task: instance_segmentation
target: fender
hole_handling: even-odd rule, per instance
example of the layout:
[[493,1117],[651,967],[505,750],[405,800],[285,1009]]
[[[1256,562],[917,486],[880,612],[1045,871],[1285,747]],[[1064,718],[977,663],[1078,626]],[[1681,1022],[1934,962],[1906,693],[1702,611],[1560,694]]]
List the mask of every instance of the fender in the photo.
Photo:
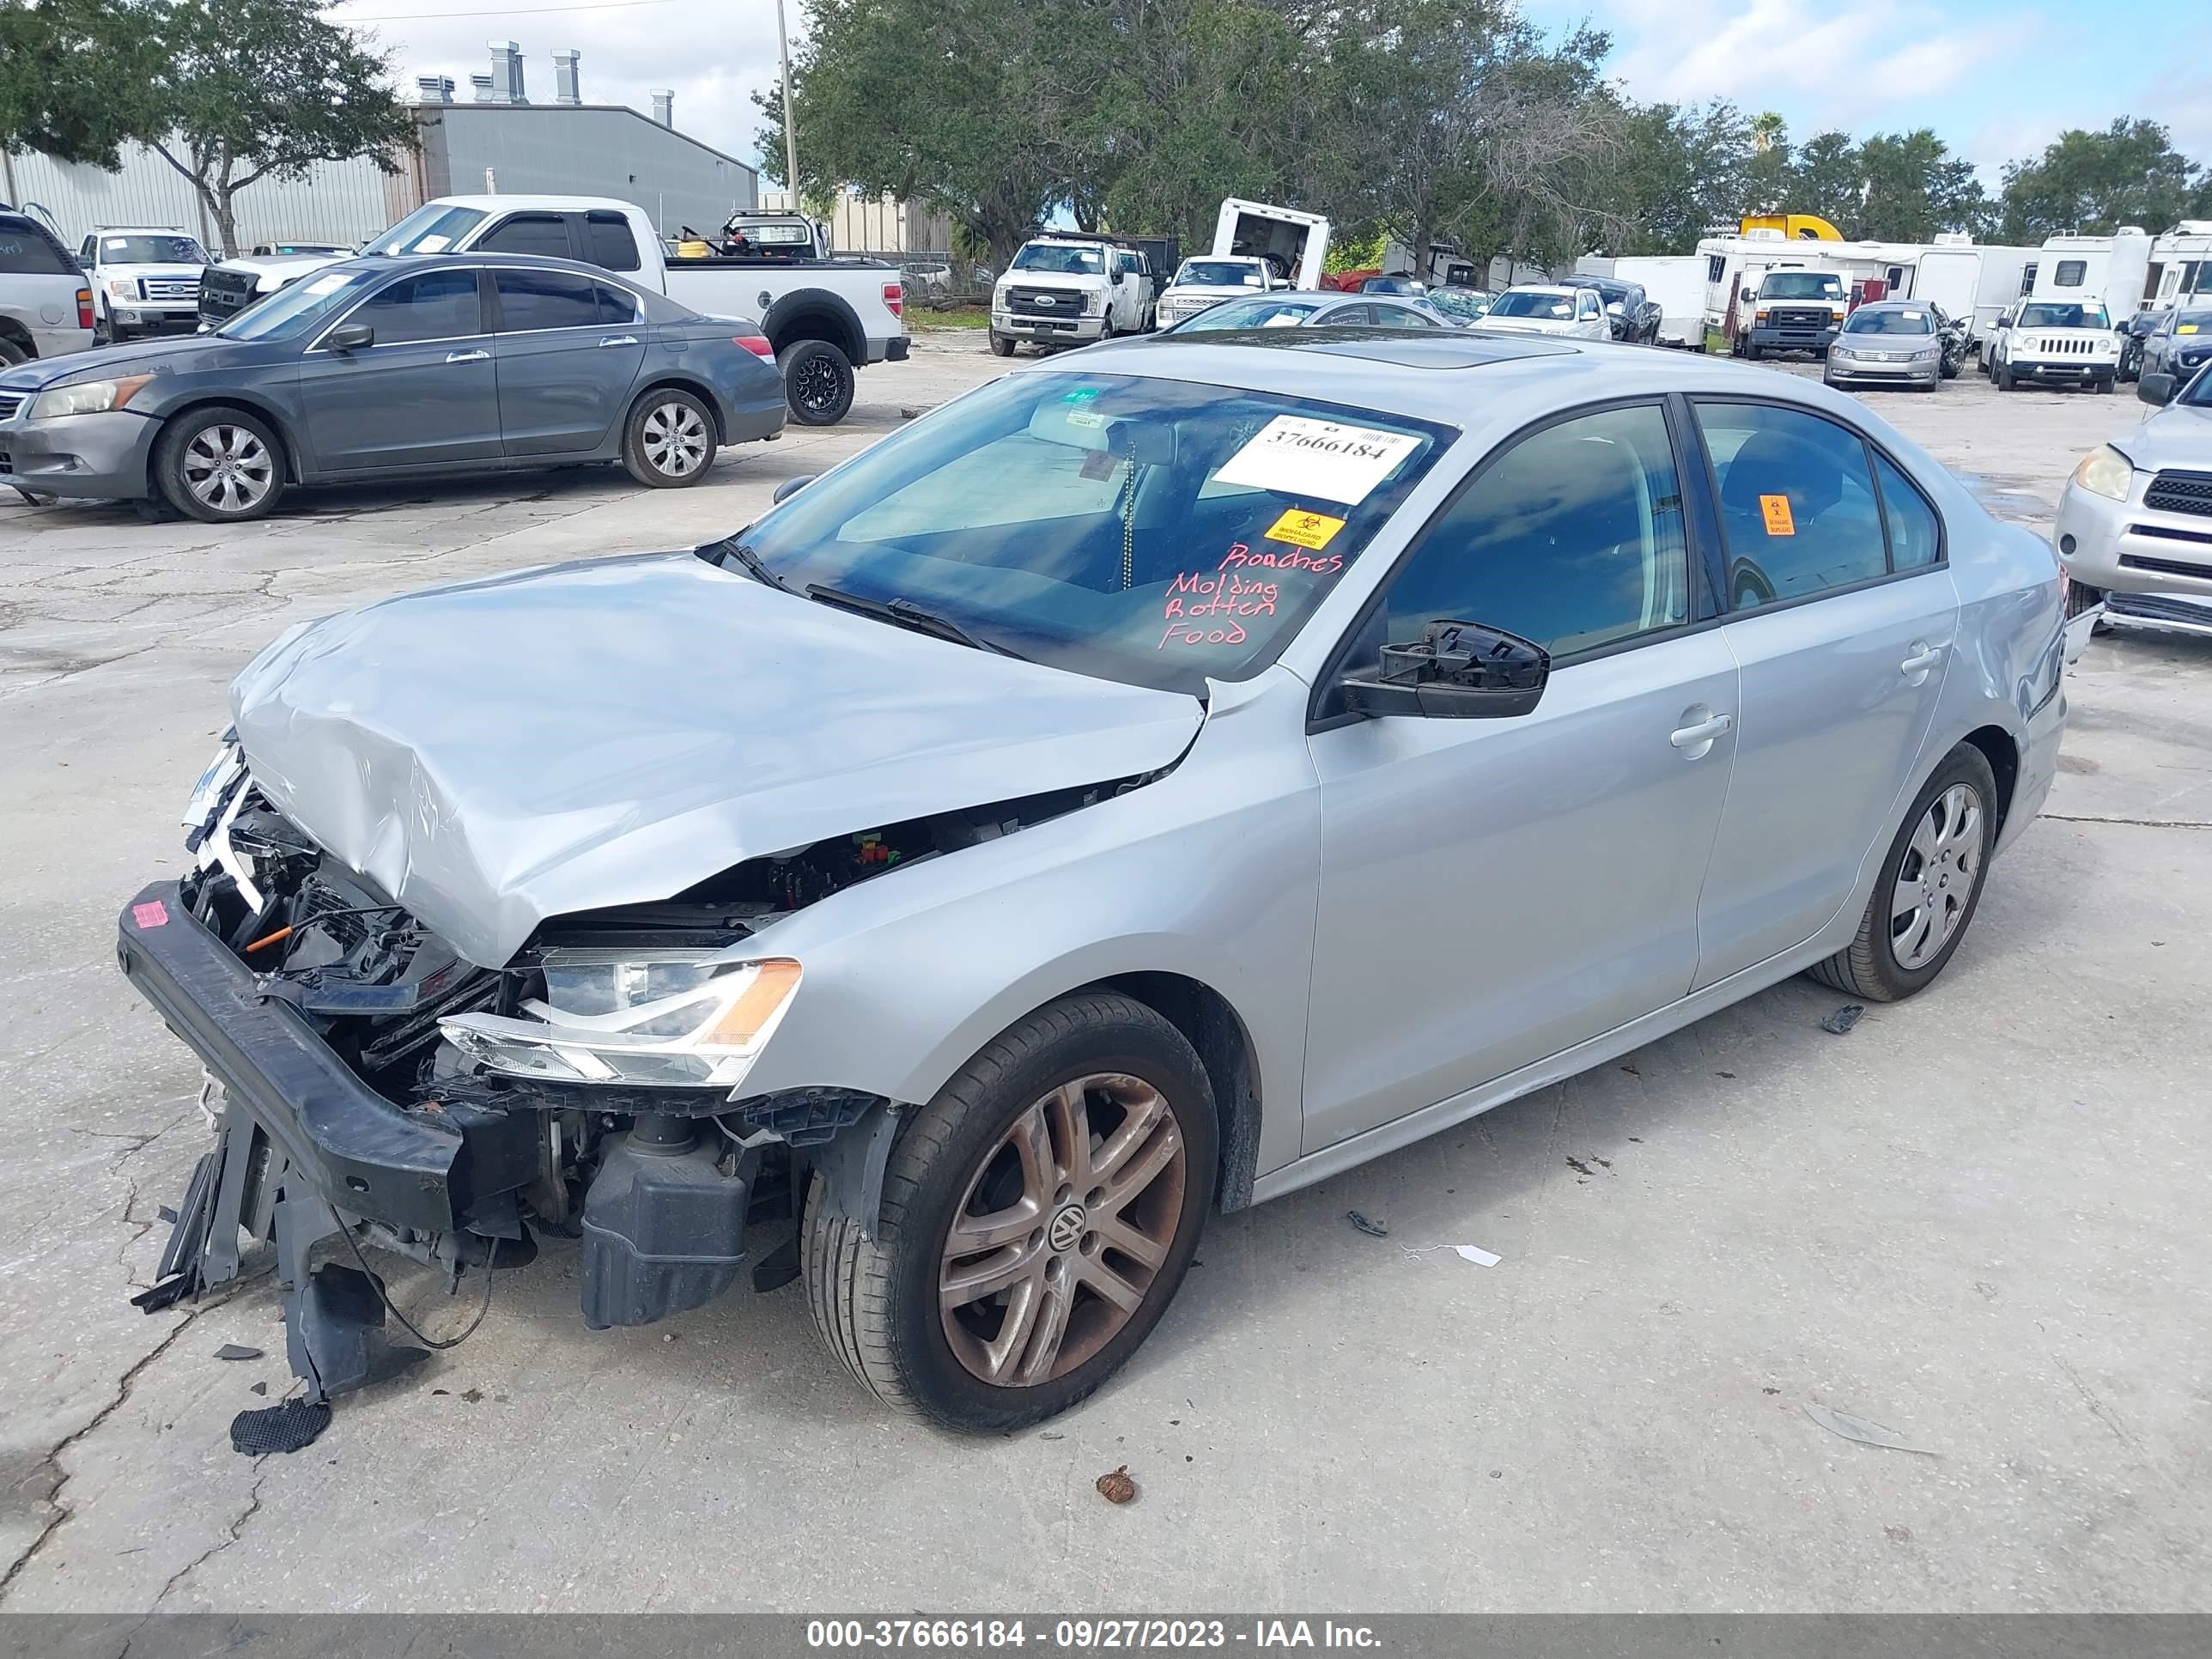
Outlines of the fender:
[[827,288],[806,288],[781,296],[768,309],[762,319],[762,331],[774,343],[781,330],[807,318],[810,313],[822,313],[832,321],[842,337],[836,342],[857,368],[862,364],[866,356],[867,336],[856,312],[845,298]]

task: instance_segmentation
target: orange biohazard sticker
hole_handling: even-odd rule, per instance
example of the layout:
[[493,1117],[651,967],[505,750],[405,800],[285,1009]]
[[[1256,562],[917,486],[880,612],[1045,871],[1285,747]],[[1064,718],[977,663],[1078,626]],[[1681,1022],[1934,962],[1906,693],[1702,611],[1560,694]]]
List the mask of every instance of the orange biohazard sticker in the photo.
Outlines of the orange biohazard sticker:
[[1267,538],[1317,550],[1323,549],[1344,526],[1344,520],[1303,510],[1292,509],[1284,512],[1265,534]]
[[1766,533],[1771,537],[1792,537],[1796,533],[1790,501],[1786,495],[1762,495],[1759,499]]

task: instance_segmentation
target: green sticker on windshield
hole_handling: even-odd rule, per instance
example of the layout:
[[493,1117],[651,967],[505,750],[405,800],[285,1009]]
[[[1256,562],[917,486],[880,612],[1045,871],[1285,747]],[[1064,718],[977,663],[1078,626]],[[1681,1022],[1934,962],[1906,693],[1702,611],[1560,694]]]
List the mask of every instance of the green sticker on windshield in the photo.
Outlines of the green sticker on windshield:
[[1079,387],[1065,394],[1060,401],[1069,404],[1084,404],[1096,399],[1100,394],[1102,389],[1096,387]]

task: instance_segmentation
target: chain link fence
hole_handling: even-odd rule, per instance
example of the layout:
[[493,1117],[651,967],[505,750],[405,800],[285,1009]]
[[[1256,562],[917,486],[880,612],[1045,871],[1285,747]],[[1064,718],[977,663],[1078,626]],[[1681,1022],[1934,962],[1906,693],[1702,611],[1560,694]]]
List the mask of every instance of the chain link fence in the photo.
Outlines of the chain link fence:
[[877,258],[902,268],[907,307],[916,309],[945,309],[988,303],[995,275],[990,269],[949,251],[878,251],[840,249],[841,255]]

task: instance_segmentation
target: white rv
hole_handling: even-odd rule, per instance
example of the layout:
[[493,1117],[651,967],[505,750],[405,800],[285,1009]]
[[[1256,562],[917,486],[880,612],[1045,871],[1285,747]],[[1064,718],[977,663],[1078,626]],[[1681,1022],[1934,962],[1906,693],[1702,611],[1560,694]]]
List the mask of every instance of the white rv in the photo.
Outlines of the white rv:
[[[2184,221],[2154,239],[2146,270],[2141,307],[2163,311],[2181,304],[2212,305],[2212,220]],[[2130,305],[2115,310],[2134,310],[2137,307]]]

